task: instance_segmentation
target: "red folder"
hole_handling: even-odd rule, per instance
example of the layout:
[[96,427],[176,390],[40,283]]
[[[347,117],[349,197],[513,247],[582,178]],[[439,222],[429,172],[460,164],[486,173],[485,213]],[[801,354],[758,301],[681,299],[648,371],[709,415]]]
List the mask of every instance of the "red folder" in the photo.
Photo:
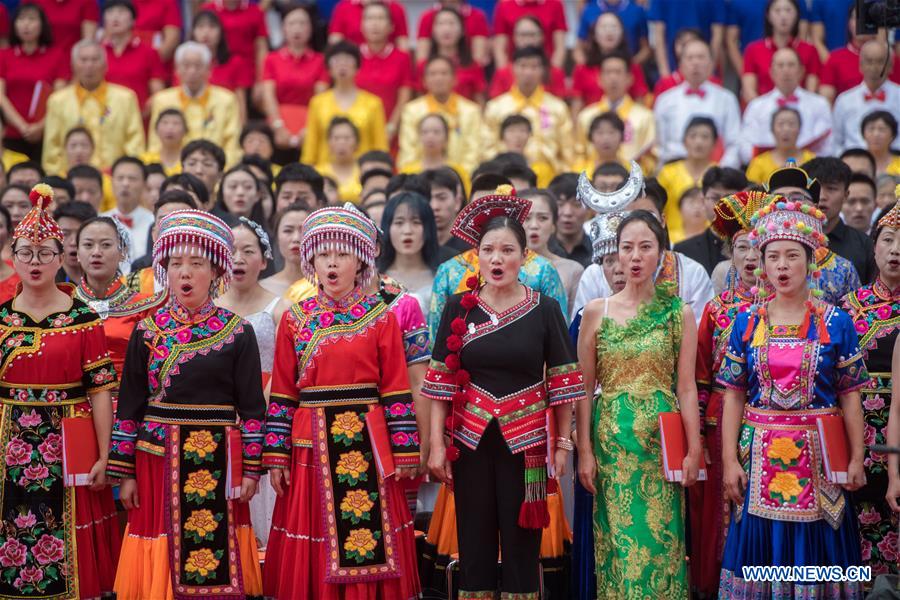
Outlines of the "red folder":
[[848,480],[849,454],[849,444],[842,415],[825,415],[817,417],[816,421],[826,477],[830,483],[845,484]]
[[[663,473],[666,480],[672,482],[681,482],[683,477],[682,468],[687,452],[687,441],[680,413],[674,412],[661,412],[659,416],[659,424],[661,444],[662,464]],[[706,469],[701,467],[699,470],[698,481],[704,481],[708,478]]]
[[226,498],[229,500],[236,500],[240,498],[243,473],[243,451],[241,433],[239,428],[232,428],[228,430],[226,441],[227,460]]
[[99,459],[99,453],[93,421],[91,418],[72,417],[62,419],[63,471],[63,479],[65,487],[73,487],[90,485],[90,471]]
[[368,432],[373,449],[377,467],[383,480],[395,474],[395,467],[393,459],[393,453],[389,437],[386,420],[384,412],[384,407],[380,405],[373,405],[366,414],[366,428]]

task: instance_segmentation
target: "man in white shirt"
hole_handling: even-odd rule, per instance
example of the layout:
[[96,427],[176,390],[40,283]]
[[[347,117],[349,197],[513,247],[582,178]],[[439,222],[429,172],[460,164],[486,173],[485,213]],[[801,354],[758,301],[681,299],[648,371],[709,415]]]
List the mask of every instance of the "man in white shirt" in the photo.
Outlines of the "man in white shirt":
[[[852,148],[865,148],[866,144],[861,132],[861,124],[865,116],[876,110],[888,111],[900,121],[900,85],[887,80],[891,69],[891,54],[887,45],[881,40],[870,40],[861,47],[859,64],[863,79],[862,83],[840,94],[835,101],[833,113],[834,129],[834,144],[837,153]],[[900,150],[900,140],[895,139],[893,145],[894,150]]]
[[797,144],[801,148],[808,149],[818,155],[832,155],[832,118],[829,103],[824,97],[806,90],[800,86],[804,73],[799,57],[792,47],[778,49],[773,56],[770,71],[775,86],[773,90],[752,100],[746,108],[743,119],[741,139],[741,161],[746,164],[757,153],[775,148],[775,141],[771,129],[771,119],[774,112],[784,106],[789,106],[798,110],[801,116],[801,128]]
[[124,273],[130,272],[130,263],[145,252],[151,228],[154,222],[154,217],[151,211],[140,205],[144,192],[146,177],[146,167],[139,159],[124,155],[113,163],[111,174],[113,194],[116,200],[116,208],[103,213],[102,216],[116,217],[127,229],[131,237],[130,252],[122,266]]
[[735,95],[721,86],[709,81],[714,66],[710,49],[705,41],[697,39],[686,42],[680,58],[679,69],[685,80],[678,85],[662,93],[656,100],[654,107],[658,145],[661,163],[685,157],[686,153],[683,142],[685,128],[694,116],[705,116],[711,118],[716,125],[724,150],[718,165],[740,168],[739,141],[741,123],[739,103]]

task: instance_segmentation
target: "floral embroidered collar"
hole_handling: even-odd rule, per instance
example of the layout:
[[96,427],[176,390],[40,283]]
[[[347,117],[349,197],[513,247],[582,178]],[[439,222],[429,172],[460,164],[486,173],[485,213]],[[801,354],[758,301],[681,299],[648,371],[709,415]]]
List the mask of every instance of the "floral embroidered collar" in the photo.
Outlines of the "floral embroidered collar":
[[170,300],[167,308],[174,320],[180,324],[185,325],[192,325],[203,321],[207,319],[218,309],[211,299],[207,299],[205,303],[197,309],[192,311],[182,304],[173,296]]
[[892,290],[887,286],[879,275],[876,279],[873,285],[873,291],[879,298],[887,302],[900,301],[900,287],[896,288]]
[[320,307],[330,310],[337,311],[345,311],[354,305],[358,303],[367,296],[358,285],[350,293],[339,299],[334,299],[328,295],[320,288],[317,296],[317,300]]
[[103,294],[96,294],[88,283],[86,279],[82,276],[77,289],[78,295],[88,300],[105,300],[112,301],[128,295],[129,289],[123,283],[121,278],[117,278],[108,286]]

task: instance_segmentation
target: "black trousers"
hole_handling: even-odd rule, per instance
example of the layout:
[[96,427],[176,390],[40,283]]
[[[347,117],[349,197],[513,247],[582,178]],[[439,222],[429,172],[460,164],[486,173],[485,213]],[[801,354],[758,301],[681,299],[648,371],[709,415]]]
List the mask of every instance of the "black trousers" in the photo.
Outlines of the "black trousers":
[[517,524],[520,507],[525,495],[524,466],[524,453],[512,454],[505,443],[496,420],[492,420],[475,451],[461,447],[460,457],[453,465],[453,471],[460,563],[460,592],[474,592],[496,590],[498,581],[497,567],[498,553],[502,549],[502,591],[508,593],[537,593],[539,586],[539,557],[542,530],[523,529]]

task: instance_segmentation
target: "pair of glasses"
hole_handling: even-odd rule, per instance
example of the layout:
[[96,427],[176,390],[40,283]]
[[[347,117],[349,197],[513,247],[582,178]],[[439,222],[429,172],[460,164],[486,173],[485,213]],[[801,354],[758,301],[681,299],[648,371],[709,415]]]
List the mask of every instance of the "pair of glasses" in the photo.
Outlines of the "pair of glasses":
[[28,264],[31,263],[36,256],[38,260],[39,264],[45,265],[50,263],[55,258],[60,255],[60,253],[46,248],[41,249],[36,252],[30,248],[24,248],[15,251],[14,255],[20,262]]
[[785,195],[786,199],[793,202],[808,203],[813,203],[811,195],[799,191],[795,191]]

